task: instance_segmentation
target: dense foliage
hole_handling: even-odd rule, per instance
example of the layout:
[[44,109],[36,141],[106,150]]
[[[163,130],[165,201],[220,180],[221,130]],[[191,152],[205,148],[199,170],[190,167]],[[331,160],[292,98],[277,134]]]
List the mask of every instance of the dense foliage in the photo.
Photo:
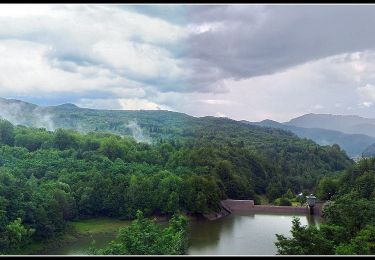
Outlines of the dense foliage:
[[145,218],[142,212],[138,210],[136,218],[129,227],[120,228],[117,238],[104,248],[96,250],[92,248],[92,253],[96,255],[181,255],[185,254],[188,246],[187,227],[187,221],[186,217],[180,216],[173,216],[166,227],[163,227],[152,220]]
[[277,235],[278,240],[277,245],[279,254],[328,254],[351,255],[360,255],[375,254],[375,158],[368,159],[364,158],[354,166],[347,169],[344,174],[334,177],[328,177],[321,179],[317,188],[320,199],[330,199],[329,203],[324,209],[325,223],[318,228],[314,226],[304,227],[296,220],[293,223],[292,234],[292,238],[287,238],[281,235]]
[[153,140],[152,144],[137,142],[132,137],[116,135],[108,132],[94,131],[84,134],[68,129],[58,129],[52,132],[44,129],[15,126],[4,120],[0,120],[0,253],[11,253],[16,251],[29,241],[46,239],[63,232],[67,221],[98,216],[105,216],[132,219],[136,217],[137,210],[142,210],[145,216],[158,215],[172,215],[178,212],[195,213],[204,213],[218,210],[219,201],[226,198],[259,200],[257,195],[265,195],[272,201],[285,195],[289,189],[294,193],[313,189],[320,177],[336,171],[341,171],[352,163],[338,146],[319,146],[311,141],[298,138],[294,135],[280,130],[246,125],[232,120],[221,118],[204,118],[198,119],[175,113],[140,111],[139,113],[150,118],[142,128],[149,129]]

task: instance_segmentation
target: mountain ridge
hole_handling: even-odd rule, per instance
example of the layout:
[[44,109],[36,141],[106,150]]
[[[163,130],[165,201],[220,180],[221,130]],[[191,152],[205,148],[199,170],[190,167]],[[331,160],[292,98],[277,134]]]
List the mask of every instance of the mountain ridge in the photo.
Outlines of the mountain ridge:
[[322,114],[318,114],[310,113],[292,119],[283,124],[290,125],[299,127],[312,128],[319,128],[331,130],[336,130],[344,133],[351,134],[363,134],[375,137],[375,118],[369,118],[361,117],[357,115],[344,115]]
[[338,130],[333,127],[329,129],[325,128],[314,127],[307,125],[311,127],[302,127],[301,125],[307,126],[304,124],[294,124],[294,122],[299,120],[313,117],[318,118],[322,116],[325,118],[360,119],[367,119],[354,115],[348,115],[350,116],[343,115],[321,114],[315,114],[311,113],[296,118],[284,123],[280,123],[276,121],[267,119],[259,122],[251,122],[244,120],[243,121],[251,124],[260,125],[266,127],[273,127],[283,129],[294,133],[301,138],[307,138],[312,140],[321,145],[330,145],[337,144],[346,151],[349,156],[354,157],[361,157],[366,148],[375,143],[375,137],[369,135],[358,133],[346,133]]
[[[57,128],[71,128],[82,132],[86,132],[100,130],[110,131],[122,135],[131,135],[132,130],[126,125],[134,121],[141,128],[148,129],[151,135],[155,131],[165,131],[173,135],[181,125],[197,124],[201,121],[234,122],[240,122],[259,127],[267,127],[279,129],[290,132],[301,138],[305,138],[310,139],[320,145],[329,145],[338,144],[341,148],[345,150],[350,157],[357,157],[362,155],[363,151],[375,142],[375,137],[364,134],[356,133],[346,133],[335,129],[331,129],[316,127],[304,127],[299,125],[310,125],[305,121],[313,117],[315,121],[322,117],[325,119],[329,118],[345,120],[351,119],[363,121],[367,119],[353,115],[347,116],[343,115],[321,114],[315,114],[311,113],[290,120],[290,121],[282,123],[270,119],[266,119],[259,122],[251,122],[244,120],[239,121],[229,118],[225,118],[210,116],[196,117],[183,113],[166,110],[111,110],[84,108],[71,103],[65,103],[53,106],[40,106],[27,102],[21,100],[0,98],[0,116],[14,123],[35,127],[44,127],[48,130],[53,130]],[[11,105],[11,111],[7,111],[6,106]],[[316,126],[317,122],[315,122],[311,125]]]

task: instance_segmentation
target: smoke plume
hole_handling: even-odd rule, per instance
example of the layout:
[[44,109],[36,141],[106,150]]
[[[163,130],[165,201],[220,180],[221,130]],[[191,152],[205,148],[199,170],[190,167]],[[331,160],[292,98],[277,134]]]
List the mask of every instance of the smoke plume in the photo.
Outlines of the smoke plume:
[[146,135],[142,129],[135,120],[132,120],[125,124],[125,127],[130,129],[133,137],[137,142],[141,142],[151,144],[152,142],[152,140],[150,136]]

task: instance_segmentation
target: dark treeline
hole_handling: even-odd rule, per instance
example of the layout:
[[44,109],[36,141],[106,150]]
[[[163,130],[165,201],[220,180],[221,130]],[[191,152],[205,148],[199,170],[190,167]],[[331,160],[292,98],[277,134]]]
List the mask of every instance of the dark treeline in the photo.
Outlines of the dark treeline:
[[203,123],[188,128],[172,130],[181,133],[174,138],[159,135],[153,144],[138,143],[131,137],[121,137],[110,133],[100,132],[91,132],[84,135],[72,130],[59,129],[53,132],[42,129],[14,126],[7,121],[0,120],[0,253],[7,254],[17,252],[28,242],[51,238],[63,232],[69,220],[105,216],[127,219],[134,219],[138,210],[142,210],[145,216],[158,215],[172,215],[178,212],[191,213],[206,213],[218,210],[219,201],[226,198],[241,199],[254,199],[259,204],[259,195],[266,195],[271,202],[291,191],[294,193],[313,190],[321,176],[340,171],[352,164],[351,160],[336,146],[319,146],[311,141],[298,138],[294,135],[281,130],[243,125],[231,120],[207,118]]

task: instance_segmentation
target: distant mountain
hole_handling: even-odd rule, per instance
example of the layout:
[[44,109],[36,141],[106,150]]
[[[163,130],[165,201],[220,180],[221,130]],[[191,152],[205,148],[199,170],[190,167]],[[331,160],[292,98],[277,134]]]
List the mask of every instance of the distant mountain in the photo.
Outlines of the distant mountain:
[[291,125],[299,127],[310,128],[317,128],[333,130],[338,131],[349,134],[362,134],[370,136],[375,137],[375,119],[365,118],[353,115],[342,115],[320,114],[314,114],[310,113],[293,119],[285,123],[287,125]]
[[66,103],[64,104],[63,104],[56,106],[57,108],[68,109],[78,109],[79,107],[74,104],[70,103]]
[[362,154],[363,157],[374,157],[375,155],[375,143],[372,144],[365,149]]
[[309,152],[321,149],[340,156],[344,155],[326,147],[322,148],[312,141],[300,139],[296,134],[276,127],[265,128],[261,126],[245,124],[241,122],[227,118],[207,116],[203,117],[195,117],[182,113],[163,110],[105,110],[81,108],[73,104],[65,104],[54,106],[39,106],[16,100],[0,99],[0,117],[8,120],[15,124],[36,127],[46,128],[50,130],[61,128],[78,130],[83,133],[98,131],[105,131],[120,135],[133,136],[137,141],[148,142],[156,142],[167,139],[178,143],[206,138],[211,143],[224,143],[233,147],[250,147],[256,150],[256,154],[267,154],[266,157],[275,159],[276,154],[281,149],[285,150],[295,147],[288,152],[293,152],[304,158],[310,158]]
[[159,131],[164,131],[163,136],[174,135],[180,131],[180,127],[199,119],[182,113],[160,110],[102,110],[82,108],[70,103],[54,106],[38,106],[30,103],[17,100],[0,98],[0,118],[4,118],[16,125],[25,125],[25,126],[46,128],[48,130],[53,130],[59,128],[65,128],[74,129],[84,133],[92,131],[108,131],[120,135],[132,135],[136,131],[138,136],[141,129],[149,133],[152,137],[156,137]]
[[13,99],[8,99],[0,98],[0,117],[6,119],[14,124],[19,125],[31,126],[36,127],[43,127],[51,130],[52,128],[50,116],[45,107],[38,106],[30,103],[17,100]]
[[[0,117],[4,118],[15,124],[36,127],[41,127],[51,130],[58,128],[68,128],[75,129],[81,132],[99,131],[109,131],[121,135],[128,135],[137,136],[140,138],[150,139],[163,137],[164,138],[194,134],[194,126],[199,126],[203,128],[213,120],[223,122],[234,122],[237,126],[239,122],[225,118],[219,118],[207,117],[197,118],[181,113],[162,110],[101,110],[81,108],[71,103],[54,106],[39,106],[29,103],[17,100],[0,98]],[[309,124],[307,119],[311,116],[307,116],[294,119],[287,123],[280,123],[275,121],[269,120],[253,123],[245,121],[248,124],[257,125],[257,127],[266,127],[279,129],[288,131],[293,135],[297,135],[298,137],[310,139],[321,145],[327,145],[338,144],[351,157],[360,156],[366,147],[375,142],[375,137],[359,134],[347,134],[337,131],[318,128],[311,128],[295,126],[291,123],[302,124]]]
[[356,157],[361,156],[364,149],[370,145],[370,144],[375,143],[375,137],[370,136],[361,134],[348,134],[337,131],[318,128],[314,128],[300,127],[292,125],[285,123],[281,123],[271,120],[264,120],[260,122],[252,122],[242,121],[251,124],[258,125],[266,127],[270,127],[277,128],[289,131],[295,134],[301,138],[305,138],[310,139],[317,143],[321,145],[330,145],[337,144],[351,157]]

